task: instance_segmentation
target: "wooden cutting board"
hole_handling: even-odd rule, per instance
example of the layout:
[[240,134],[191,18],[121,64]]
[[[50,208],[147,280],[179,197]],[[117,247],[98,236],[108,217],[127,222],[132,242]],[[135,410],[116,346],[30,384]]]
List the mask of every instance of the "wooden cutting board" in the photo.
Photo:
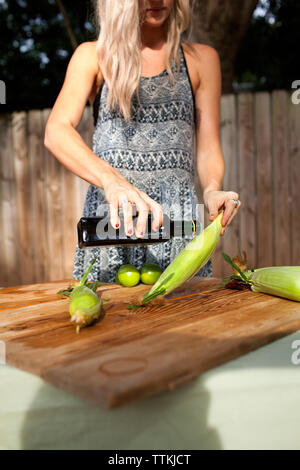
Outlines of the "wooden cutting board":
[[100,287],[97,292],[110,300],[104,307],[104,315],[100,321],[76,334],[74,326],[69,319],[69,299],[56,294],[57,291],[68,286],[69,280],[0,289],[0,338],[6,344],[6,363],[39,376],[53,384],[76,394],[94,403],[107,407],[116,407],[168,389],[172,389],[196,377],[203,372],[295,331],[300,329],[300,304],[295,302],[245,290],[241,291],[216,288],[220,280],[195,277],[166,297],[162,305],[149,305],[137,310],[126,310],[126,305],[141,298],[143,293],[149,290],[149,286],[143,285],[127,288],[112,284]]

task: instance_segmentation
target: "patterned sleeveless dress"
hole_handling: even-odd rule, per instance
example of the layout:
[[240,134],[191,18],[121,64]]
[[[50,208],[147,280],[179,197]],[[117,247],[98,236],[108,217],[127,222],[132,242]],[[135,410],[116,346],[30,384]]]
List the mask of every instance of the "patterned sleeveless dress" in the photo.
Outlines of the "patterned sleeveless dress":
[[[158,75],[151,77],[141,77],[139,91],[140,105],[135,93],[132,100],[132,120],[128,124],[117,111],[105,111],[108,90],[104,80],[102,84],[94,104],[95,129],[93,137],[93,152],[104,160],[108,162],[131,183],[161,204],[164,213],[172,219],[190,220],[195,217],[203,229],[203,220],[194,185],[194,143],[195,121],[195,101],[183,49],[180,44],[180,72],[172,62],[176,87],[171,82],[166,69]],[[88,280],[99,280],[105,282],[115,282],[116,273],[122,264],[132,264],[138,268],[145,262],[152,262],[157,264],[164,270],[192,238],[191,234],[183,237],[176,236],[165,242],[145,245],[98,247],[79,249],[77,244],[73,270],[73,279],[80,279],[94,257],[97,259],[89,275]],[[100,205],[107,204],[103,190],[91,184],[88,189],[83,211],[83,217],[104,215]],[[201,276],[212,276],[212,267],[210,260],[195,274]]]

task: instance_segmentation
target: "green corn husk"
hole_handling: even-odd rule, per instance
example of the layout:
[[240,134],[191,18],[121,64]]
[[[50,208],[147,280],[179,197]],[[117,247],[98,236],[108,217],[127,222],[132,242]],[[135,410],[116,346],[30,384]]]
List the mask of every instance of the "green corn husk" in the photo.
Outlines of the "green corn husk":
[[101,293],[97,295],[96,291],[98,287],[108,283],[102,283],[98,281],[87,281],[88,276],[97,258],[94,258],[80,281],[75,281],[66,289],[62,290],[56,293],[63,295],[68,296],[70,301],[69,307],[69,311],[71,318],[71,322],[74,322],[76,326],[76,332],[79,333],[81,328],[91,324],[100,317],[103,305],[111,299],[101,299]]
[[144,295],[142,302],[142,304],[150,301],[159,296],[165,296],[186,281],[192,278],[196,273],[208,260],[212,254],[218,242],[222,227],[221,221],[223,213],[222,211],[210,225],[209,225],[198,235],[192,240],[185,247],[170,264],[161,275],[149,292]]
[[100,316],[101,308],[101,300],[96,293],[84,285],[77,286],[79,287],[74,288],[70,296],[70,306],[69,310],[72,322],[76,323],[76,331],[78,334],[81,328],[89,325],[96,320]]
[[300,301],[300,266],[282,266],[266,267],[248,270],[243,270],[232,260],[228,254],[222,253],[225,260],[230,264],[237,275],[233,275],[228,279],[224,279],[220,287],[239,288],[242,286],[250,289],[254,292],[259,292],[281,297],[295,301]]
[[289,299],[289,300],[300,301],[300,266],[282,266],[278,267],[271,267],[259,268],[252,271],[245,271],[245,275],[251,284],[251,290],[254,292],[260,292]]

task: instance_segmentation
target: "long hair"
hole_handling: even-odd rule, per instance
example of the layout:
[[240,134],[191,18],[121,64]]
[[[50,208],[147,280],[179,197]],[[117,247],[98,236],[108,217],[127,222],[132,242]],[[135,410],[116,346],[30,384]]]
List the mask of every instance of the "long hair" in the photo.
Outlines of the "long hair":
[[[108,90],[107,108],[121,113],[128,123],[131,119],[131,106],[132,98],[135,92],[139,101],[139,86],[142,68],[141,47],[141,35],[140,26],[143,20],[142,16],[143,8],[146,4],[146,0],[97,0],[97,16],[99,32],[97,44],[97,53],[100,68]],[[191,0],[174,0],[173,7],[165,24],[166,30],[166,69],[172,83],[176,87],[172,66],[173,60],[176,65],[176,72],[180,67],[180,55],[179,50],[180,42],[184,44],[189,51],[198,55],[189,40],[182,40],[181,35],[190,26],[191,12]]]

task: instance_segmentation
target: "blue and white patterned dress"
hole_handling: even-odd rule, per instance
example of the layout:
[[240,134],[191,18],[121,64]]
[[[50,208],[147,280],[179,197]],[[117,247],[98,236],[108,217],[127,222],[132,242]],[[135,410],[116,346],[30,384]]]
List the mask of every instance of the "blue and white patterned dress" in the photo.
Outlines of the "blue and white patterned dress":
[[[180,46],[180,70],[179,75],[173,62],[172,69],[175,73],[176,87],[173,87],[166,69],[158,75],[151,77],[141,77],[139,92],[141,105],[140,106],[135,93],[132,102],[132,120],[128,124],[118,112],[104,110],[108,94],[108,90],[104,80],[94,104],[95,129],[93,137],[93,152],[109,163],[131,183],[161,204],[164,213],[174,220],[180,219],[189,220],[193,218],[199,220],[200,211],[196,207],[198,201],[194,185],[194,153],[195,105],[192,87],[182,46]],[[174,237],[165,242],[146,245],[99,247],[79,249],[77,244],[74,262],[73,279],[80,279],[94,257],[98,258],[89,275],[88,280],[99,280],[105,282],[114,282],[116,273],[121,265],[129,263],[139,268],[144,262],[154,262],[164,270],[190,240],[191,236]],[[101,206],[107,205],[103,189],[90,184],[87,193],[83,213],[84,217],[102,215]],[[197,274],[202,276],[212,276],[211,259]]]

